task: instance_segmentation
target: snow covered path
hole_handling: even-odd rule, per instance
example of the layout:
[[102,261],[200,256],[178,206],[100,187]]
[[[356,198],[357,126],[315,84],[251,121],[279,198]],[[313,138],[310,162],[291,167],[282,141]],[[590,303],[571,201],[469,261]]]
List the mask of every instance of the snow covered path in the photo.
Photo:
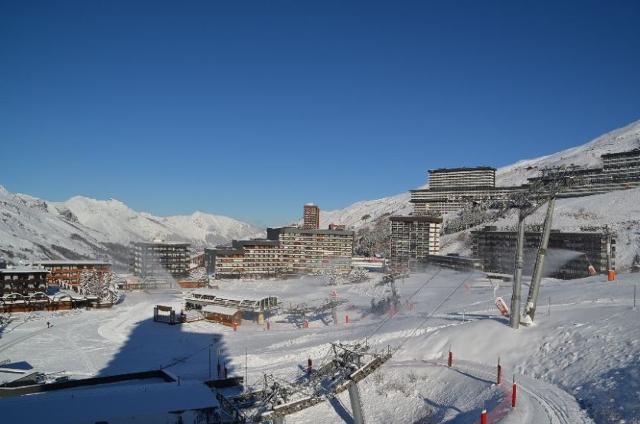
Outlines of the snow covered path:
[[[510,297],[510,285],[494,286],[482,276],[443,271],[436,275],[433,271],[398,281],[398,289],[404,303],[413,293],[412,306],[401,310],[393,317],[369,313],[370,301],[386,295],[384,288],[372,281],[357,285],[329,287],[321,279],[307,278],[283,281],[221,281],[221,290],[234,295],[273,294],[286,303],[319,303],[335,289],[348,302],[338,309],[338,323],[312,318],[308,329],[298,328],[283,315],[271,319],[271,329],[245,321],[237,331],[203,321],[173,327],[151,322],[153,304],[164,304],[181,308],[183,298],[179,292],[129,293],[124,303],[109,310],[24,314],[0,335],[0,359],[28,360],[38,370],[80,376],[145,370],[168,366],[170,372],[185,379],[207,379],[209,346],[235,374],[247,374],[249,384],[258,384],[266,372],[291,381],[297,377],[309,357],[318,365],[328,352],[328,342],[367,340],[375,350],[403,345],[389,362],[360,385],[367,422],[476,424],[483,405],[497,414],[510,394],[511,375],[515,372],[520,392],[518,407],[508,413],[500,423],[619,423],[622,419],[631,424],[640,414],[636,393],[640,392],[640,330],[637,311],[632,309],[633,275],[623,276],[613,284],[600,277],[573,281],[544,280],[540,299],[552,299],[550,310],[540,306],[536,326],[513,331],[493,306],[494,296]],[[335,399],[289,417],[287,423],[351,422],[347,393]],[[493,385],[498,355],[504,367],[506,388]],[[450,345],[454,353],[454,368],[443,366]],[[47,330],[45,321],[51,321],[54,326]]]

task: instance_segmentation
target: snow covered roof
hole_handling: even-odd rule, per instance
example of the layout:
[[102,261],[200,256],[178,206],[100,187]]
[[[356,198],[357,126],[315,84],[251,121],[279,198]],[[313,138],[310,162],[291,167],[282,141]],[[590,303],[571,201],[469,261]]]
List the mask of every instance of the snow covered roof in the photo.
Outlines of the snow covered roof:
[[49,271],[44,268],[36,266],[16,266],[14,267],[9,267],[5,269],[0,269],[0,273],[12,274],[33,273],[49,273]]
[[47,266],[66,265],[111,265],[111,263],[107,261],[95,260],[46,260],[42,261],[35,261],[34,264],[39,265]]
[[202,382],[187,381],[180,384],[175,382],[127,385],[111,385],[102,387],[61,390],[32,395],[0,398],[0,407],[3,422],[58,422],[62,423],[119,422],[135,417],[140,422],[165,422],[173,411],[193,410],[218,407],[218,403],[213,392]]
[[265,296],[261,296],[254,294],[249,294],[240,296],[222,292],[216,291],[197,291],[193,293],[194,297],[201,296],[213,296],[218,299],[230,301],[241,302],[259,302],[274,296],[270,296],[266,295]]
[[238,309],[234,308],[216,305],[207,305],[202,308],[202,311],[208,313],[215,313],[223,315],[233,315],[237,313]]

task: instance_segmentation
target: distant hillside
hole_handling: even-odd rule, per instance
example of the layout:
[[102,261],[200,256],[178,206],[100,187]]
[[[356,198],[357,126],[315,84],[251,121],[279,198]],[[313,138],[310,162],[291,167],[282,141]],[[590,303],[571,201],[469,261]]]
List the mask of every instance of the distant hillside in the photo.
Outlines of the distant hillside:
[[98,200],[77,196],[65,202],[50,202],[27,195],[10,193],[0,185],[0,255],[11,261],[51,258],[78,258],[99,257],[110,258],[124,266],[127,260],[127,246],[131,241],[161,238],[166,240],[187,241],[198,247],[227,242],[235,238],[255,237],[263,234],[263,230],[250,224],[227,217],[197,212],[187,216],[159,217],[133,210],[118,200]]

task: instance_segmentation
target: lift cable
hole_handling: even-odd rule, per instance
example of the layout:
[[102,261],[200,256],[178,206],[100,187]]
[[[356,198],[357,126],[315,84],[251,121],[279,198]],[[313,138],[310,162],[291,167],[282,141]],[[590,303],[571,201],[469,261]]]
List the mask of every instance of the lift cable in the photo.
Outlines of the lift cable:
[[[441,268],[438,268],[435,273],[434,273],[412,294],[406,300],[410,300],[414,297],[436,277],[438,276],[441,271]],[[369,334],[363,338],[366,340],[371,337],[375,334],[389,321],[394,318],[395,314],[387,317]]]
[[404,338],[398,346],[394,349],[394,353],[400,350],[409,339],[414,336],[417,331],[423,327],[430,318],[432,318],[435,313],[455,294],[472,276],[477,274],[474,272],[470,272],[462,281],[459,285],[458,285],[425,317],[419,325],[415,327],[411,333]]

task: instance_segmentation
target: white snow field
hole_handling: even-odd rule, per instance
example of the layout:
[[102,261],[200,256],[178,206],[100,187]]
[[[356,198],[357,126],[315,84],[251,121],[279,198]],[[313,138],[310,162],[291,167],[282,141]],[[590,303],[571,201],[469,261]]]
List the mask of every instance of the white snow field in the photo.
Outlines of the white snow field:
[[[310,321],[309,328],[301,328],[282,315],[271,318],[271,329],[245,320],[238,330],[203,321],[174,326],[152,322],[153,305],[162,304],[183,307],[181,292],[128,292],[124,302],[107,310],[20,314],[0,333],[0,360],[27,361],[38,371],[82,377],[163,368],[186,381],[209,378],[209,344],[218,339],[213,355],[213,376],[216,372],[216,354],[237,376],[247,373],[249,384],[258,386],[265,372],[290,380],[301,374],[308,357],[317,365],[327,356],[330,341],[353,342],[367,340],[374,350],[399,348],[390,361],[359,385],[368,423],[477,423],[483,406],[489,410],[489,422],[520,423],[640,423],[640,311],[633,309],[634,286],[640,279],[637,274],[620,275],[616,282],[607,282],[604,276],[568,281],[544,279],[535,326],[513,331],[494,306],[495,295],[510,300],[511,283],[491,282],[482,274],[468,274],[447,270],[430,269],[396,282],[403,306],[394,316],[369,314],[370,301],[387,295],[387,288],[378,285],[378,277],[357,285],[328,286],[322,278],[250,281],[220,281],[220,290],[234,295],[276,295],[284,304],[319,303],[335,289],[339,297],[349,300],[338,310],[338,323],[333,323],[329,314]],[[286,418],[288,423],[330,423],[353,422],[347,393]],[[518,405],[512,411],[510,403],[512,375],[519,385]],[[498,356],[504,368],[504,381],[499,387],[495,383]],[[450,345],[454,356],[453,368],[446,367],[446,357]]]

